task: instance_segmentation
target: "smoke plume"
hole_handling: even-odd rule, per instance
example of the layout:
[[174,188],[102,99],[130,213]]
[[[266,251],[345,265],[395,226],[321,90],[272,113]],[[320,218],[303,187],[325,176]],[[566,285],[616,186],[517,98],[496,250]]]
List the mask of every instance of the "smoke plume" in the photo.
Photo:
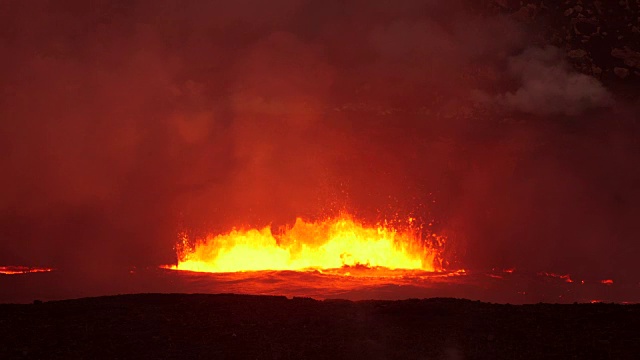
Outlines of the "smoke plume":
[[554,115],[559,114],[571,116],[580,115],[585,111],[596,108],[609,107],[613,102],[613,97],[597,79],[574,71],[565,62],[561,55],[559,49],[550,46],[543,48],[528,48],[522,53],[509,59],[508,64],[508,73],[519,82],[519,88],[512,92],[507,92],[499,97],[499,103],[508,108],[522,112],[540,115]]
[[[0,119],[0,190],[0,263],[79,268],[97,274],[132,266],[167,264],[176,260],[173,249],[178,231],[220,232],[235,226],[291,223],[296,216],[317,217],[345,208],[370,221],[414,212],[437,232],[448,234],[455,261],[467,267],[515,266],[532,269],[628,273],[635,253],[640,179],[637,126],[628,120],[632,113],[613,103],[613,96],[596,80],[573,72],[563,62],[558,49],[533,47],[526,27],[511,18],[482,12],[467,1],[368,1],[256,0],[197,2],[164,1],[0,1]],[[618,106],[615,118],[592,110],[605,106]],[[489,94],[498,101],[477,102],[477,93]]]

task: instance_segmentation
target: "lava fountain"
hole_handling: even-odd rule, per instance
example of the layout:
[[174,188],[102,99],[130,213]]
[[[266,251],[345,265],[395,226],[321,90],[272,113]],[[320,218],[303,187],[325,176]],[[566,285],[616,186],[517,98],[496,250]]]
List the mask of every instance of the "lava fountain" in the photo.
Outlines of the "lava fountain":
[[259,229],[234,229],[226,234],[210,235],[192,242],[186,234],[182,234],[177,249],[178,264],[166,267],[170,269],[212,273],[276,270],[306,271],[311,270],[319,271],[349,267],[373,269],[437,271],[442,269],[441,251],[445,241],[443,237],[428,232],[421,226],[415,226],[415,219],[409,218],[405,227],[397,227],[385,222],[374,226],[368,226],[348,215],[341,216],[320,221],[308,221],[298,218],[293,226],[282,230],[279,234],[273,234],[270,226]]

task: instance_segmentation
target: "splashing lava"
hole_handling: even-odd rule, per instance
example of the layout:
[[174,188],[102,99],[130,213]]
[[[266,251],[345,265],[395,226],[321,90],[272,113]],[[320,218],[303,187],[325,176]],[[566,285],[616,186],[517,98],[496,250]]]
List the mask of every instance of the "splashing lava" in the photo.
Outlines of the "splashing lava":
[[344,267],[358,267],[436,271],[441,269],[440,253],[445,241],[443,237],[432,234],[424,236],[423,228],[414,226],[414,219],[410,218],[406,229],[399,230],[387,224],[381,224],[369,227],[347,215],[343,215],[337,218],[314,222],[309,222],[298,218],[293,227],[283,230],[281,234],[274,236],[269,226],[262,229],[235,229],[226,234],[210,235],[203,239],[197,239],[193,247],[188,236],[183,235],[177,247],[178,265],[168,266],[169,269],[203,272],[230,272],[272,270],[291,270],[295,271],[333,269]]

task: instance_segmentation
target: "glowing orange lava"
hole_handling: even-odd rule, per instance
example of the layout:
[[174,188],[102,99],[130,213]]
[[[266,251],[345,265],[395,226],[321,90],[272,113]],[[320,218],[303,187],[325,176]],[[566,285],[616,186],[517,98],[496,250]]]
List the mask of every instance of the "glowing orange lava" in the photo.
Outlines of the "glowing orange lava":
[[15,275],[22,274],[31,273],[50,272],[54,270],[50,268],[41,268],[21,266],[0,266],[0,274],[9,275]]
[[204,239],[198,239],[193,247],[185,234],[177,246],[178,264],[168,267],[172,269],[205,272],[231,272],[273,270],[291,270],[295,271],[333,269],[345,267],[358,267],[433,271],[440,270],[439,259],[440,249],[444,243],[444,238],[432,234],[424,239],[419,228],[412,226],[413,219],[409,219],[409,227],[405,230],[398,230],[386,225],[366,226],[346,214],[337,218],[316,222],[308,222],[298,218],[293,226],[278,235],[272,234],[270,227],[259,229],[235,229],[226,234],[208,236]]
[[552,273],[546,272],[539,272],[538,275],[543,276],[549,277],[562,279],[566,282],[569,283],[573,283],[574,281],[569,274],[563,274],[565,275]]

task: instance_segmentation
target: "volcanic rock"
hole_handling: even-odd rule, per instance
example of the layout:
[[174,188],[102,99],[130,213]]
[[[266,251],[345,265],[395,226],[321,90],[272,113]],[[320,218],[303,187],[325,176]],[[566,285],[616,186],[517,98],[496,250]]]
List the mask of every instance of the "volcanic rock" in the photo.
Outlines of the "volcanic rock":
[[[573,0],[558,2],[544,2],[528,0],[520,2],[520,6],[515,7],[513,2],[500,1],[511,6],[502,8],[504,13],[510,14],[511,18],[527,25],[532,36],[542,43],[565,49],[567,59],[575,71],[598,78],[609,90],[618,95],[635,97],[640,94],[640,87],[630,83],[640,81],[640,77],[632,76],[640,67],[640,1],[621,2],[615,1]],[[626,80],[627,86],[619,87],[619,74],[623,74],[624,70],[613,70],[617,67],[630,70]]]
[[625,65],[632,67],[640,68],[640,52],[634,51],[628,47],[624,47],[623,49],[616,48],[612,50],[611,55],[616,58],[620,59],[624,61]]
[[571,58],[581,58],[587,55],[587,53],[585,50],[581,49],[576,49],[568,52],[568,56]]
[[615,75],[623,79],[629,76],[629,70],[625,68],[617,67],[613,69],[615,70],[614,71]]
[[533,4],[529,4],[520,8],[517,12],[510,15],[515,20],[519,22],[526,23],[532,23],[537,13],[537,6]]
[[499,6],[506,9],[509,8],[508,0],[494,0],[494,3]]
[[635,359],[640,351],[637,329],[640,324],[639,305],[597,304],[554,305],[546,304],[513,306],[452,299],[414,299],[399,301],[344,301],[290,300],[284,297],[264,296],[181,294],[140,294],[46,302],[40,306],[0,304],[0,318],[5,320],[5,326],[0,327],[0,359],[37,358],[76,359],[113,358],[150,359],[217,358],[226,359],[508,359]]

